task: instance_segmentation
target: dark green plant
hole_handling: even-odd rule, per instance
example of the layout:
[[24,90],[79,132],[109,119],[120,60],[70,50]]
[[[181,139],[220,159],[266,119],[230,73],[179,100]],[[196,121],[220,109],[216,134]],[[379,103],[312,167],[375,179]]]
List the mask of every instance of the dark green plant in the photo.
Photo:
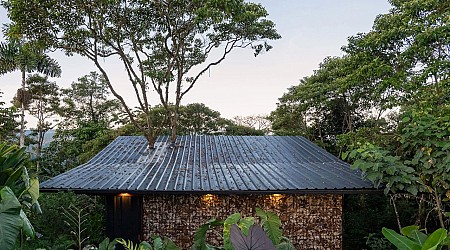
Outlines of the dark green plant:
[[[194,244],[191,249],[194,250],[213,250],[217,249],[234,250],[233,241],[244,244],[249,241],[242,242],[237,239],[232,239],[232,237],[240,237],[243,235],[247,237],[253,225],[257,225],[254,217],[241,217],[241,213],[234,213],[226,218],[224,221],[219,221],[212,219],[200,227],[196,232],[194,238]],[[256,208],[256,212],[260,219],[260,226],[264,229],[265,235],[277,249],[295,249],[290,240],[282,236],[281,221],[275,213],[269,211],[265,211],[259,208]],[[206,240],[207,231],[216,227],[223,227],[223,234],[224,246],[221,247],[209,245]],[[237,226],[241,233],[235,232],[231,237],[231,230],[233,226]],[[246,239],[248,240],[252,239],[257,240],[250,237]]]
[[15,243],[18,236],[23,223],[21,216],[21,205],[14,194],[10,188],[6,186],[1,189],[0,190],[0,248],[7,250],[12,249]]
[[400,250],[439,250],[443,248],[443,246],[450,246],[450,237],[447,230],[443,228],[438,229],[429,235],[427,235],[421,231],[420,231],[418,226],[409,226],[402,228],[401,233],[399,234],[393,230],[384,228],[382,230],[383,235],[394,245]]
[[45,248],[43,249],[53,250],[78,249],[77,240],[71,232],[73,230],[66,225],[67,218],[63,215],[64,211],[63,208],[84,208],[87,215],[84,224],[84,238],[89,237],[84,243],[83,247],[86,245],[97,245],[105,239],[105,218],[104,197],[83,195],[70,192],[60,192],[56,193],[43,193],[40,199],[42,205],[43,213],[38,216],[32,217],[36,231],[39,233],[40,237],[37,239],[27,239],[20,248],[28,249]]
[[83,247],[84,242],[90,237],[86,236],[85,232],[87,228],[86,227],[87,218],[88,214],[86,212],[85,207],[77,208],[79,207],[70,206],[66,208],[62,207],[63,214],[65,217],[65,221],[64,219],[65,224],[69,227],[70,231],[71,234],[74,235],[79,250],[81,250]]
[[125,249],[130,250],[180,250],[180,248],[176,246],[173,242],[173,241],[166,237],[153,237],[152,240],[152,244],[148,242],[144,241],[143,241],[138,244],[134,244],[133,242],[129,240],[125,240],[120,238],[115,240],[125,248]]
[[[37,213],[42,212],[38,202],[39,194],[39,182],[37,178],[30,178],[26,166],[28,159],[24,148],[20,148],[16,146],[9,146],[3,143],[0,143],[0,189],[5,190],[5,196],[9,201],[14,200],[10,197],[12,193],[15,199],[20,200],[21,207],[19,214],[20,218],[19,229],[23,231],[23,233],[29,237],[34,238],[35,234],[35,231],[25,212],[32,210]],[[8,234],[9,237],[15,235],[14,240],[12,238],[6,241],[9,242],[14,242],[18,235],[18,233]],[[10,249],[10,245],[6,245],[4,246],[0,245],[0,249]],[[3,196],[1,200],[3,201]]]

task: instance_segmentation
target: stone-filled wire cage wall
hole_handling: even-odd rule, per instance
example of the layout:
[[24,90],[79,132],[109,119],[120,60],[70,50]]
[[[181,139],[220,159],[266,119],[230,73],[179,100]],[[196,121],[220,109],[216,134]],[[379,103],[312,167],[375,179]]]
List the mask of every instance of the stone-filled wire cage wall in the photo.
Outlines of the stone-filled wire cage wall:
[[[144,195],[143,204],[143,238],[148,241],[154,235],[167,236],[183,249],[188,249],[192,246],[195,231],[198,227],[212,218],[224,219],[233,213],[239,212],[244,216],[256,216],[255,209],[257,207],[277,213],[282,222],[283,235],[291,239],[297,249],[342,249],[342,194],[307,194],[303,195],[287,194],[255,195],[219,195],[211,194],[201,195],[197,194],[187,195]],[[221,229],[209,233],[206,240],[213,245],[223,245]]]

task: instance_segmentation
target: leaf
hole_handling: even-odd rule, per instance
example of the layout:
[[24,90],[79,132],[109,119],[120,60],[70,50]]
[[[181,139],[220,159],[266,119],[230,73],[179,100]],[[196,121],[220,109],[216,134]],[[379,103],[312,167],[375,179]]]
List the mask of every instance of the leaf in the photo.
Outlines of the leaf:
[[159,237],[152,237],[153,241],[153,250],[160,250],[164,249],[163,244],[163,242],[161,238]]
[[34,228],[28,218],[24,211],[21,208],[20,215],[22,222],[22,228],[26,236],[31,237],[33,240],[35,236],[35,232]]
[[265,232],[266,232],[268,236],[272,241],[274,245],[278,245],[280,243],[282,235],[281,225],[281,221],[278,216],[274,213],[270,211],[266,212],[259,208],[256,208],[256,212],[257,214],[261,219],[261,223]]
[[28,189],[28,193],[29,193],[32,199],[32,204],[36,203],[38,201],[39,195],[39,180],[36,178],[31,178],[30,181],[30,185]]
[[21,209],[21,205],[12,191],[9,187],[5,187],[0,190],[0,198],[1,196],[0,205],[0,249],[12,249],[15,243],[20,230],[21,224],[21,219],[20,215]]
[[419,227],[415,225],[410,225],[412,226],[408,226],[401,229],[401,233],[405,236],[406,236],[413,240],[421,246],[423,246],[424,243],[428,237],[428,236],[420,231],[419,232]]
[[221,226],[225,223],[223,222],[225,221],[217,220],[213,218],[204,224],[199,227],[196,231],[194,237],[194,243],[192,247],[194,249],[198,249],[203,250],[208,248],[207,244],[206,243],[206,237],[207,231],[212,227]]
[[110,242],[108,241],[110,241],[108,237],[104,239],[99,245],[98,250],[109,250],[109,248],[108,247]]
[[385,237],[393,244],[398,248],[400,249],[411,250],[421,250],[421,246],[408,238],[397,233],[393,230],[389,229],[383,227],[382,232]]
[[267,236],[262,228],[258,225],[252,225],[250,228],[247,236],[246,237],[236,224],[231,226],[230,238],[233,246],[235,250],[277,250],[272,242]]
[[249,232],[250,227],[254,224],[254,217],[246,217],[239,220],[238,226],[242,231],[245,236],[247,236]]
[[447,230],[443,228],[440,228],[435,231],[429,236],[425,242],[422,247],[422,249],[427,250],[434,250],[446,239],[447,235]]
[[347,152],[342,152],[341,155],[341,159],[344,160],[346,159],[349,154],[349,151],[345,151]]
[[401,234],[405,236],[410,237],[411,233],[415,230],[419,230],[419,227],[415,225],[410,225],[412,226],[407,226],[402,228],[401,230]]
[[[137,249],[142,250],[153,250],[151,245],[147,242],[146,241],[142,241],[141,243],[140,241],[139,248]],[[163,250],[164,248],[162,247],[159,249]],[[156,250],[156,247],[155,248]]]
[[223,236],[224,240],[224,246],[226,250],[231,250],[233,249],[232,246],[230,239],[230,233],[231,225],[237,224],[240,218],[241,218],[241,214],[240,213],[237,213],[230,215],[224,222]]
[[165,248],[163,249],[168,250],[179,250],[181,249],[177,246],[176,245],[170,238],[166,237],[164,237],[164,244]]

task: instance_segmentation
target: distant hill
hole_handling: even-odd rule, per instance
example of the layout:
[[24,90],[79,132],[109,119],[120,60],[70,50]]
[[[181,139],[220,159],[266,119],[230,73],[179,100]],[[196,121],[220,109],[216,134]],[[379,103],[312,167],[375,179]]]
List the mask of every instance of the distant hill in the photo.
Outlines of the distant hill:
[[[43,147],[45,148],[53,139],[54,133],[55,135],[55,130],[50,130],[46,132],[44,136],[44,140]],[[26,130],[25,133],[26,137],[27,136],[31,134],[31,130]]]

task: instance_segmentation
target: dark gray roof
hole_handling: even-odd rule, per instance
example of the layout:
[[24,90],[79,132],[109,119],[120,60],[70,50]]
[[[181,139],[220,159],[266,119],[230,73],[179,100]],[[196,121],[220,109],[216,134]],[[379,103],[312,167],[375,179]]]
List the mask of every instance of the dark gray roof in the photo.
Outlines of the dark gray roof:
[[40,188],[44,191],[71,190],[81,193],[156,193],[160,192],[171,193],[287,193],[342,193],[372,190],[372,184],[361,180],[361,172],[350,170],[349,165],[302,137],[284,136],[216,136],[194,135],[177,137],[175,145],[171,144],[168,137],[159,137],[155,145],[155,149],[148,149],[146,139],[140,136],[123,136],[119,137],[88,162],[82,165],[42,183]]

